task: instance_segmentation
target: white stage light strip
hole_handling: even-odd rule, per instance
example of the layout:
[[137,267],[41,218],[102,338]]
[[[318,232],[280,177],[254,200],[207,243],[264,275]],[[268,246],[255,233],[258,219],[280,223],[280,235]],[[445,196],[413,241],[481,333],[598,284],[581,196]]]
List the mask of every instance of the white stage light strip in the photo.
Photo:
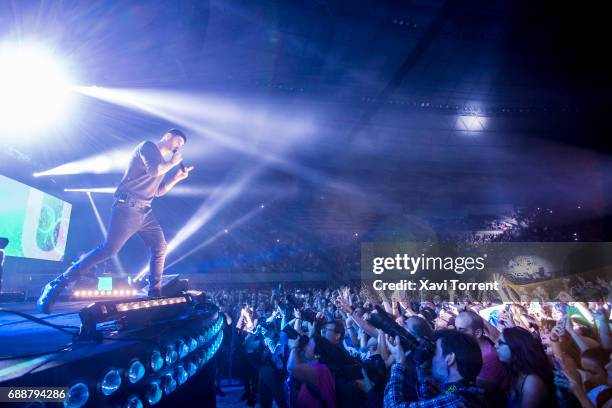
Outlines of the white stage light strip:
[[176,297],[174,298],[170,298],[151,300],[134,302],[130,302],[117,304],[116,308],[118,312],[123,312],[131,310],[136,310],[146,308],[156,307],[174,304],[186,303],[188,300],[184,297]]
[[74,192],[95,193],[99,193],[112,194],[116,191],[116,187],[95,187],[91,188],[65,188],[64,191],[67,192]]

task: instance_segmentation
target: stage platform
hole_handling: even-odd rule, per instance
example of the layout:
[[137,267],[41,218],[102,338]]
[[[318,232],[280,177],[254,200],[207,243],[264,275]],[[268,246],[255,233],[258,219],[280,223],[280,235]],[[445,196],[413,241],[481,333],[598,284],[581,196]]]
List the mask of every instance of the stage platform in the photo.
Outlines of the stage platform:
[[[87,301],[58,303],[53,313],[48,315],[38,313],[34,302],[18,303],[1,303],[0,322],[0,387],[70,387],[72,400],[77,402],[85,400],[81,406],[93,407],[104,406],[123,407],[131,398],[137,408],[135,398],[150,407],[150,399],[160,399],[154,406],[187,406],[198,400],[201,406],[215,406],[212,358],[220,345],[223,332],[217,308],[200,297],[186,295],[183,304],[162,304],[163,299],[133,298],[109,302],[136,305],[149,301],[141,310],[126,312],[128,318],[122,317],[116,321],[100,323],[93,333],[81,330],[82,319],[79,313],[93,302]],[[42,321],[33,321],[9,311],[27,314]],[[172,308],[181,311],[168,318],[168,310]],[[62,406],[62,403],[48,403],[44,406]],[[46,322],[56,327],[45,326]]]
[[[38,353],[59,348],[73,340],[71,336],[49,327],[35,323],[17,315],[6,313],[0,313],[0,358],[3,359],[15,355]],[[48,315],[40,313],[36,310],[35,302],[15,303],[0,303],[0,308],[27,313],[53,324],[80,327],[79,311],[92,301],[84,301],[82,302],[59,302],[53,313]],[[2,375],[5,364],[4,360],[0,360],[0,382],[4,376]]]

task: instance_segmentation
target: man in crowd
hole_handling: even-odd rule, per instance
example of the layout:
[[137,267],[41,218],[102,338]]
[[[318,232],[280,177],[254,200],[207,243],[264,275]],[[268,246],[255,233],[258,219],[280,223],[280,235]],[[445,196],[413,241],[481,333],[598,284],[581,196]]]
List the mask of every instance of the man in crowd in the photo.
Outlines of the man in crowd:
[[346,330],[344,325],[341,320],[333,320],[324,324],[321,330],[321,335],[331,342],[333,344],[339,347],[342,347],[341,343],[344,339]]
[[482,368],[476,380],[477,385],[485,390],[489,403],[496,406],[501,404],[504,392],[508,389],[509,383],[508,373],[499,358],[493,342],[486,334],[485,324],[481,316],[472,311],[466,310],[459,313],[455,320],[455,328],[459,331],[475,338],[481,350],[483,364]]
[[[388,346],[395,361],[391,370],[391,376],[385,390],[384,404],[385,408],[475,408],[487,406],[483,391],[475,385],[475,380],[482,367],[482,358],[480,349],[475,339],[458,331],[443,330],[436,334],[435,351],[433,358],[429,361],[418,361],[418,379],[419,401],[413,402],[408,402],[404,399],[403,390],[404,377],[406,373],[406,355],[397,336],[394,341],[388,341]],[[431,380],[436,382],[441,392],[436,394]],[[431,361],[431,375],[428,371],[428,366]]]

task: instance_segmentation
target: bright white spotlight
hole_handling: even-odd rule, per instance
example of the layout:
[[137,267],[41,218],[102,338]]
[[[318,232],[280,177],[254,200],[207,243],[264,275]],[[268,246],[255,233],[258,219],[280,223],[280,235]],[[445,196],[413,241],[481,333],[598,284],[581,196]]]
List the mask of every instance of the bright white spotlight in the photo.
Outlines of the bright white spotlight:
[[133,146],[129,148],[121,149],[105,152],[101,154],[85,158],[74,162],[66,163],[54,168],[33,174],[33,177],[81,174],[99,174],[115,172],[122,173],[127,166],[132,155]]
[[486,125],[487,119],[486,117],[473,115],[462,115],[457,117],[456,122],[456,129],[464,131],[483,131]]
[[[77,86],[74,90],[85,95],[166,118],[185,127],[189,121],[212,123],[224,129],[235,124],[242,124],[248,126],[252,133],[269,133],[273,131],[282,133],[284,140],[294,137],[310,134],[315,131],[314,125],[311,119],[295,113],[279,112],[279,107],[265,105],[258,101],[234,101],[208,95],[186,92],[149,89],[132,89],[110,88],[94,86]],[[282,143],[282,140],[275,140],[275,144]]]
[[0,111],[3,118],[0,122],[1,131],[21,132],[35,130],[59,123],[70,104],[71,88],[62,66],[49,51],[30,45],[5,45],[0,47],[0,88],[2,92],[0,99]]

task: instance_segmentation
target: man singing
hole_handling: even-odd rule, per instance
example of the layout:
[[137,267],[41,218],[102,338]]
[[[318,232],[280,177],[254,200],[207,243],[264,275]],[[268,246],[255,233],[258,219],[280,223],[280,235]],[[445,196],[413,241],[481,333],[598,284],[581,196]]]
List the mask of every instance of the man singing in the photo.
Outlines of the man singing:
[[[161,297],[161,283],[167,247],[163,232],[151,209],[151,204],[154,198],[164,195],[178,182],[188,177],[193,166],[181,167],[169,180],[164,180],[166,173],[182,162],[182,156],[179,150],[186,142],[186,135],[178,129],[169,129],[157,143],[146,141],[138,145],[133,154],[128,167],[115,193],[108,233],[105,241],[71,266],[62,274],[45,286],[36,304],[42,313],[50,313],[52,307],[62,290],[71,282],[78,280],[81,274],[86,274],[90,267],[115,255],[132,235],[138,233],[150,251],[149,297]],[[173,154],[167,162],[163,156]]]

